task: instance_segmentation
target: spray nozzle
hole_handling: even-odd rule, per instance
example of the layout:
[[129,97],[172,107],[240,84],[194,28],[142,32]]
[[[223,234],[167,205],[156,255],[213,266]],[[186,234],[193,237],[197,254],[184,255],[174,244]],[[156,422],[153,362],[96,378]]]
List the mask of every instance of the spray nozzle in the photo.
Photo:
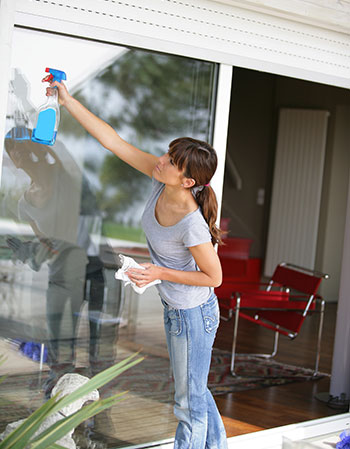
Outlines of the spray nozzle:
[[55,69],[50,68],[46,68],[45,71],[50,73],[44,80],[49,82],[53,82],[56,81],[60,82],[67,79],[66,77],[66,73],[62,71]]

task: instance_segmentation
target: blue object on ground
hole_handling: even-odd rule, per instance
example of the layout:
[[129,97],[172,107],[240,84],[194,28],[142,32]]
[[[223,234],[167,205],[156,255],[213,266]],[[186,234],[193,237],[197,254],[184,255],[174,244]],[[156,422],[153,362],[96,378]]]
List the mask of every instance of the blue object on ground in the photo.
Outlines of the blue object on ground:
[[[40,343],[32,342],[22,342],[20,345],[19,350],[26,356],[30,358],[35,361],[40,361],[41,348],[41,344]],[[46,362],[48,357],[47,349],[45,347],[44,351],[43,362]]]

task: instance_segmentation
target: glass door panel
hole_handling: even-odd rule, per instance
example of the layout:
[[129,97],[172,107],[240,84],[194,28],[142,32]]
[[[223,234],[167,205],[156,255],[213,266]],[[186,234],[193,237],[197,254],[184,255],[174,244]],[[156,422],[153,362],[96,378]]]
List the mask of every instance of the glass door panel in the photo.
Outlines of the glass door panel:
[[15,28],[2,174],[0,211],[1,267],[0,352],[8,358],[0,370],[9,376],[0,386],[0,432],[9,424],[25,417],[48,397],[52,388],[63,375],[72,373],[90,377],[139,349],[148,357],[145,361],[100,391],[102,398],[124,390],[130,391],[126,400],[77,429],[74,435],[78,446],[129,447],[172,438],[176,425],[172,412],[173,393],[162,323],[162,308],[155,289],[150,289],[140,297],[114,277],[120,252],[144,262],[149,257],[139,220],[150,189],[150,180],[125,164],[97,143],[63,108],[56,143],[51,147],[30,141],[39,106],[45,102],[45,84],[41,83],[46,66],[65,71],[70,92],[93,112],[109,123],[125,140],[146,151],[159,156],[166,152],[171,139],[186,135],[210,141],[213,119],[216,67],[213,63],[36,31]]

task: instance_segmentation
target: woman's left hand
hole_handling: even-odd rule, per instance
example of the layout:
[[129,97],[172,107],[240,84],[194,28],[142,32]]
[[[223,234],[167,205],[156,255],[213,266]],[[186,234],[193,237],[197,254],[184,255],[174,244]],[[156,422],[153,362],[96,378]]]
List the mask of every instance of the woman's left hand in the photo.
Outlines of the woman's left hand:
[[139,269],[133,268],[127,271],[126,273],[130,280],[135,283],[139,287],[143,287],[151,282],[155,280],[160,279],[161,271],[160,267],[150,263],[139,264],[146,269]]

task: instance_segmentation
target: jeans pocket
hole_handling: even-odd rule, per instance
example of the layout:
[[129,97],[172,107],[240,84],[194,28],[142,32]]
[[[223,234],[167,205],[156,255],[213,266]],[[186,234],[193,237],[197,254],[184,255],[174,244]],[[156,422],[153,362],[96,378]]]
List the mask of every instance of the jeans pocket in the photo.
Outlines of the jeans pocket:
[[179,310],[175,309],[171,309],[167,311],[167,315],[166,320],[168,326],[169,332],[169,334],[174,335],[178,335],[181,333],[182,329],[181,316]]
[[207,303],[200,305],[205,329],[206,333],[211,333],[216,331],[219,325],[220,318],[218,302],[216,297],[209,299]]

